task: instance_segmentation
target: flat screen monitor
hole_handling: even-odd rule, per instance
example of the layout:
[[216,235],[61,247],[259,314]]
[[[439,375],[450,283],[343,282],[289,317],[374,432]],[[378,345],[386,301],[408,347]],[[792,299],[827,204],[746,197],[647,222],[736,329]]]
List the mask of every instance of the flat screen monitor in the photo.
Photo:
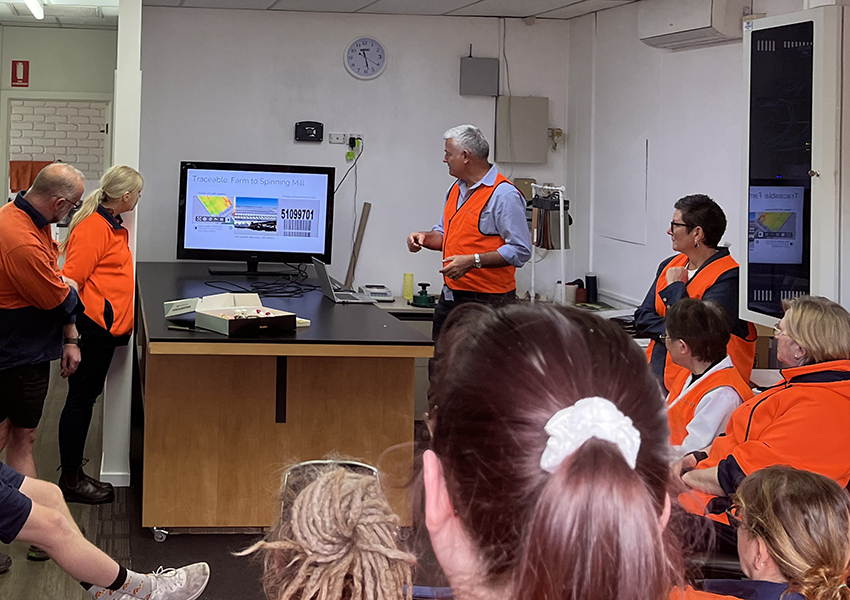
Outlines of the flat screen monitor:
[[219,261],[244,261],[248,263],[248,273],[256,273],[258,262],[291,263],[309,263],[313,257],[330,263],[332,242],[334,168],[328,167],[183,161],[180,170],[178,237],[177,258]]
[[746,309],[760,316],[778,319],[783,315],[782,301],[811,292],[811,238],[817,233],[811,231],[811,169],[814,27],[812,21],[753,31],[751,40],[749,138],[748,209],[748,235],[746,281]]

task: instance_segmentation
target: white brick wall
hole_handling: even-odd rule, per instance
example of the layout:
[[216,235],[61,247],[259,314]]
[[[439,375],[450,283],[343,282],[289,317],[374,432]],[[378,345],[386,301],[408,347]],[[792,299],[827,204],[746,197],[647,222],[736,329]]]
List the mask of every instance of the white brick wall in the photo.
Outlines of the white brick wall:
[[104,160],[104,134],[100,132],[105,128],[107,104],[98,102],[56,101],[18,101],[11,101],[11,137],[10,160],[60,161],[72,164],[83,172],[86,180],[97,180],[102,176]]

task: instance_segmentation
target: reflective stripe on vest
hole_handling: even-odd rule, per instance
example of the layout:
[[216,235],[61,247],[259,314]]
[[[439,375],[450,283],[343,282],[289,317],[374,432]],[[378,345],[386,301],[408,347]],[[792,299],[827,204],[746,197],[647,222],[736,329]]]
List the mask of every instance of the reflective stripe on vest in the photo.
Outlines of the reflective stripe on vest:
[[695,410],[702,398],[710,392],[721,387],[732,387],[741,396],[742,402],[751,398],[754,394],[749,386],[734,367],[727,367],[708,374],[701,378],[683,397],[679,398],[690,376],[690,372],[686,371],[676,379],[668,397],[668,421],[671,433],[671,445],[681,445],[687,436],[687,427],[694,418]]
[[[740,266],[729,254],[707,264],[696,273],[686,285],[688,297],[701,300],[704,294],[717,280],[721,275]],[[730,335],[730,340],[727,346],[727,353],[744,381],[749,381],[752,372],[755,355],[755,345],[757,334],[755,326],[749,322],[747,338],[743,339],[734,334]],[[655,309],[659,316],[666,316],[667,308],[660,296],[661,292],[668,286],[666,275],[669,269],[675,267],[686,267],[689,258],[684,254],[678,254],[662,270],[656,283]],[[682,367],[674,364],[667,352],[664,373],[664,384],[666,389],[670,390],[681,373],[687,371]],[[647,357],[651,362],[652,352],[656,342],[652,340],[648,346],[646,352]],[[734,321],[738,319],[738,315],[730,315]]]
[[[498,234],[492,235],[485,234],[480,231],[480,215],[499,185],[513,185],[508,179],[498,173],[493,186],[479,185],[458,209],[457,204],[460,193],[457,181],[451,188],[445,205],[443,221],[444,227],[443,258],[451,256],[481,254],[496,250],[505,244],[505,240]],[[452,290],[491,293],[506,293],[515,289],[515,267],[509,265],[504,267],[472,269],[455,281],[444,276],[445,284]]]

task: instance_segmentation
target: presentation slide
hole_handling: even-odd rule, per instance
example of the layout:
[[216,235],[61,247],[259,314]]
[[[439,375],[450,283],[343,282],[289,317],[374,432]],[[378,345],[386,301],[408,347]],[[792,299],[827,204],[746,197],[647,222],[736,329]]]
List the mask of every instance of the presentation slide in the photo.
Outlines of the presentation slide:
[[196,249],[306,253],[320,253],[324,251],[327,214],[327,176],[318,174],[190,169],[187,173],[186,200],[185,248]]
[[752,186],[749,191],[749,220],[748,235],[749,263],[776,264],[800,264],[803,260],[803,229],[804,187],[786,187]]

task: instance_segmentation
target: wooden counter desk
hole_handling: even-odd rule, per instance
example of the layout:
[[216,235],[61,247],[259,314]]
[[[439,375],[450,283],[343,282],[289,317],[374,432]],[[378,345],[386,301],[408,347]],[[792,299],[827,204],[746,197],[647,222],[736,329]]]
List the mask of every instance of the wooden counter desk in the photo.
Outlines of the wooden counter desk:
[[[283,466],[295,460],[319,459],[333,453],[362,459],[374,464],[389,447],[404,445],[386,455],[382,466],[393,472],[409,473],[413,460],[414,358],[433,356],[433,342],[375,305],[337,305],[315,290],[297,298],[265,298],[264,305],[292,312],[311,321],[311,325],[279,338],[236,339],[210,332],[169,330],[162,307],[165,301],[220,293],[204,282],[216,280],[247,286],[252,281],[270,282],[272,278],[251,279],[244,276],[214,277],[207,274],[207,263],[138,263],[137,268],[138,301],[137,339],[145,415],[144,453],[143,526],[162,528],[253,528],[271,525]],[[408,512],[400,494],[390,498],[401,515]]]

